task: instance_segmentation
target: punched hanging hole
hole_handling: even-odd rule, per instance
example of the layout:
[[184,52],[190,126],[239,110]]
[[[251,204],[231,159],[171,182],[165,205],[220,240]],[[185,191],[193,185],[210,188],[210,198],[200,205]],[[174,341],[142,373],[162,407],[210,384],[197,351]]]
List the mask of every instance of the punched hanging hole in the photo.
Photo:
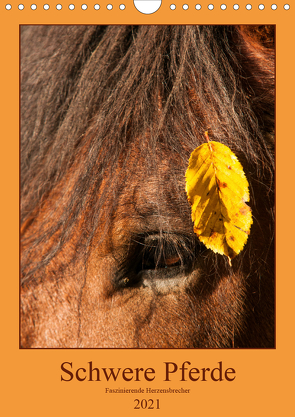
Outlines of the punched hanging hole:
[[261,4],[258,6],[259,10],[264,10],[265,7],[264,4]]
[[276,10],[278,6],[276,4],[272,4],[271,7],[272,10]]
[[45,10],[49,10],[50,6],[48,4],[44,4],[43,9]]
[[74,10],[75,9],[75,5],[73,4],[71,4],[68,6],[69,10]]
[[86,4],[82,4],[81,7],[82,10],[87,10],[88,6]]
[[37,9],[37,5],[36,4],[32,4],[31,6],[31,10],[36,10]]
[[140,12],[144,14],[152,14],[156,12],[160,7],[162,2],[162,0],[134,0],[134,5],[136,9]]
[[201,5],[200,4],[196,4],[195,8],[196,10],[200,10],[201,9]]
[[221,10],[226,10],[227,6],[224,4],[223,4],[220,6]]
[[100,5],[99,4],[95,4],[94,7],[95,10],[99,10],[100,9]]
[[11,4],[6,4],[5,7],[6,10],[11,10],[12,8]]
[[113,5],[112,4],[108,4],[107,7],[108,10],[112,10],[113,9]]
[[246,7],[247,10],[251,10],[252,9],[252,5],[251,4],[247,4]]
[[61,4],[57,4],[56,7],[57,10],[61,10],[62,9],[62,5]]
[[182,8],[184,9],[182,10],[188,10],[189,8],[190,7],[186,4],[184,4]]
[[176,5],[175,4],[171,4],[170,7],[171,10],[175,10],[176,9]]
[[23,4],[19,4],[18,7],[19,10],[23,10],[24,9],[24,5]]
[[121,10],[125,10],[126,7],[125,4],[120,4],[119,9]]
[[214,9],[214,5],[213,4],[209,4],[208,7],[209,10],[213,10]]
[[284,7],[285,10],[289,10],[290,9],[290,5],[289,4],[285,4]]

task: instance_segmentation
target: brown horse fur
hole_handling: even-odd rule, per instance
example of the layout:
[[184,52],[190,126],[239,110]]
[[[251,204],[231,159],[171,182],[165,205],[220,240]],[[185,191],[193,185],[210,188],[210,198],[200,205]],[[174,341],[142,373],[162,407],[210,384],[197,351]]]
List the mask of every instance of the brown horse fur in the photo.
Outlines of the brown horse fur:
[[[21,30],[21,129],[22,133],[21,162],[22,273],[21,278],[21,347],[183,348],[274,347],[274,26],[23,26]],[[228,145],[241,161],[250,184],[251,206],[254,221],[246,248],[229,265],[226,258],[204,248],[193,232],[189,205],[185,193],[184,176],[190,153],[205,140],[204,132],[209,129],[210,138]]]

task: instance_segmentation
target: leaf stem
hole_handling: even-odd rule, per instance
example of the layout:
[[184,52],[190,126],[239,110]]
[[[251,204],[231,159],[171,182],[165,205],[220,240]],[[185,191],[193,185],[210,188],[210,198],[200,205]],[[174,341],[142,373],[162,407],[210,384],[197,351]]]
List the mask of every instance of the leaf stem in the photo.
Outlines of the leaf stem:
[[209,146],[209,148],[211,152],[212,154],[213,152],[211,145],[211,140],[210,142],[208,131],[204,131],[206,132],[204,134],[208,144]]

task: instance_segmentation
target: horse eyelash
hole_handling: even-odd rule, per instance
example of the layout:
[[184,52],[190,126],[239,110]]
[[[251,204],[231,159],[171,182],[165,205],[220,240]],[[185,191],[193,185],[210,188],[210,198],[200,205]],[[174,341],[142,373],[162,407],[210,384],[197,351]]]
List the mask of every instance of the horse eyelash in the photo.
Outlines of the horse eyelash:
[[[165,233],[160,234],[158,233],[153,233],[144,237],[144,239],[139,240],[140,249],[137,255],[139,257],[141,265],[139,263],[138,267],[141,267],[141,270],[148,269],[161,269],[167,261],[173,257],[179,257],[179,261],[171,264],[171,266],[175,266],[176,263],[182,266],[192,262],[195,257],[195,244],[190,237]],[[167,269],[170,264],[166,264]]]

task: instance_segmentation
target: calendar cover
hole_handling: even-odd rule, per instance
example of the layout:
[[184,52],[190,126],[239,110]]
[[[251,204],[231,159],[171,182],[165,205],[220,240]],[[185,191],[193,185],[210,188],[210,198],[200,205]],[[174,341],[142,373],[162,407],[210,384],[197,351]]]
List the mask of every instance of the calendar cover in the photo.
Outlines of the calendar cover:
[[293,2],[186,2],[159,0],[84,1],[8,1],[1,4],[1,196],[1,234],[2,280],[1,303],[2,407],[6,416],[154,415],[259,416],[291,415],[294,411],[293,401],[294,292],[293,253],[293,163],[294,25]]

